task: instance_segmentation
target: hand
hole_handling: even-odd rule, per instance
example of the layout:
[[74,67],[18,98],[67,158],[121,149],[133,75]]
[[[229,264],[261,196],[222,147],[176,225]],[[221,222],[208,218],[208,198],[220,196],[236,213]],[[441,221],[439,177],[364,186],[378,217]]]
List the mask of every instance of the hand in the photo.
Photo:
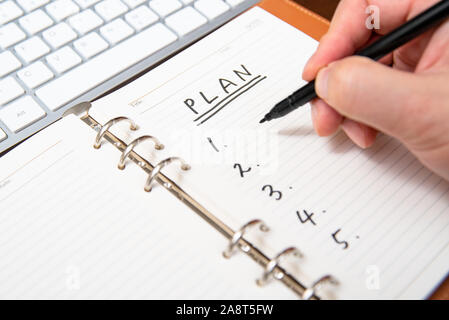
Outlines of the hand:
[[[342,0],[337,9],[329,31],[322,39],[318,49],[308,62],[303,74],[304,80],[311,81],[316,77],[316,90],[319,98],[312,103],[312,116],[315,129],[320,136],[328,136],[334,133],[341,127],[350,139],[363,149],[374,144],[377,132],[381,131],[398,139],[426,166],[449,181],[449,20],[438,27],[424,34],[378,62],[362,57],[352,57],[346,58],[377,36],[386,34],[414,16],[435,4],[439,0]],[[380,7],[380,29],[372,31],[366,27],[365,22],[368,16],[365,11],[369,4]]]

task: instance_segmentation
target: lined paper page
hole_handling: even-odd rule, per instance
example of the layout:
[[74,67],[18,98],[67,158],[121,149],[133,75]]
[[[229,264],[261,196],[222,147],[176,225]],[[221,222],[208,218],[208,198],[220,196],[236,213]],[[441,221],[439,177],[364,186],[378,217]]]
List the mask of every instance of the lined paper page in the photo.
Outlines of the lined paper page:
[[261,125],[257,123],[273,105],[303,84],[300,74],[308,58],[316,49],[317,43],[306,35],[259,8],[254,8],[164,64],[127,86],[95,103],[92,113],[95,118],[103,122],[112,115],[129,114],[141,125],[141,131],[158,137],[167,146],[164,151],[153,152],[151,144],[141,148],[156,162],[170,155],[183,156],[192,166],[192,170],[184,173],[174,166],[163,170],[217,215],[236,229],[251,218],[262,218],[272,229],[261,246],[272,255],[291,245],[298,246],[305,254],[303,261],[284,261],[285,265],[307,285],[326,273],[333,274],[341,283],[335,290],[338,298],[425,298],[446,274],[449,260],[449,184],[423,167],[399,142],[387,136],[380,136],[374,146],[366,151],[358,149],[341,132],[325,139],[317,137],[314,133],[307,106],[280,120]]
[[256,286],[254,279],[263,271],[247,257],[237,255],[231,260],[222,259],[221,251],[227,246],[224,238],[165,190],[159,188],[148,194],[143,191],[144,173],[138,166],[129,162],[124,172],[116,168],[120,153],[112,145],[105,143],[99,151],[92,148],[95,132],[74,116],[56,123],[24,143],[0,159],[0,261],[0,297],[5,299],[52,298],[84,299],[89,298],[115,299],[144,298],[220,299],[235,298],[296,298],[291,291],[279,284],[272,290],[264,290]]

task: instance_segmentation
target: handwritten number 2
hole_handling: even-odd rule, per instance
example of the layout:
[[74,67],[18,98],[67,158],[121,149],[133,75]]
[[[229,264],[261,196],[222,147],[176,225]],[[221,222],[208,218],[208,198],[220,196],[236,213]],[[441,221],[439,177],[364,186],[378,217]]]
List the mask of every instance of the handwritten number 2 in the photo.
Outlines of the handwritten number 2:
[[239,173],[242,178],[244,178],[244,174],[251,171],[251,167],[250,166],[247,170],[243,170],[242,166],[240,164],[236,163],[237,164],[234,164],[233,168],[236,169],[238,168],[239,169]]
[[274,188],[270,185],[265,185],[262,187],[262,191],[266,191],[264,190],[268,188],[269,190],[269,196],[271,197],[275,197],[276,200],[280,200],[282,197],[282,192],[275,190],[272,189]]

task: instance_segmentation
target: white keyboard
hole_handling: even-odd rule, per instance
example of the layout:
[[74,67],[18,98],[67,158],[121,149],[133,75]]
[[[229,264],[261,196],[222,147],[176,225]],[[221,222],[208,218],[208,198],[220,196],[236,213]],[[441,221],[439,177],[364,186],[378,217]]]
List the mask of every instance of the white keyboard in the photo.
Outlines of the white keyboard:
[[60,118],[63,112],[78,102],[91,100],[176,52],[208,33],[257,2],[257,0],[74,0],[2,0],[0,7],[0,153]]

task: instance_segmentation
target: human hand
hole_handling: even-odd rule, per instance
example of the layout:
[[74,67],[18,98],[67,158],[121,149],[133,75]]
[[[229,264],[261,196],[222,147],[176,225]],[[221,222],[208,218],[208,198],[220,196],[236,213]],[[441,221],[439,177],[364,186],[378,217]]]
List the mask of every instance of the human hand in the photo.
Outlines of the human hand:
[[[320,136],[328,136],[334,133],[341,127],[350,139],[363,148],[372,146],[379,130],[398,139],[426,166],[449,181],[449,21],[410,42],[378,62],[362,57],[347,57],[366,45],[373,37],[386,34],[439,1],[437,0],[342,0],[337,9],[329,31],[322,39],[318,49],[308,62],[303,73],[304,80],[310,81],[316,78],[315,87],[319,98],[312,103],[312,116],[315,129]],[[380,29],[372,31],[365,26],[367,15],[365,11],[369,5],[376,5],[380,10]]]

